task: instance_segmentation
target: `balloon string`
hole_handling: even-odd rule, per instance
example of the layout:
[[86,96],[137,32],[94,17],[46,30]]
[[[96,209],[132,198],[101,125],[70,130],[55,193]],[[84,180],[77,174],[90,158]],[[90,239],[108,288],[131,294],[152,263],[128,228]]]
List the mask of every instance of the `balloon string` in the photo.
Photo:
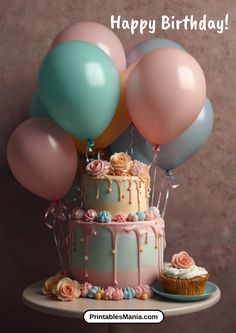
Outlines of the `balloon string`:
[[164,204],[164,206],[161,214],[162,218],[164,218],[166,211],[168,201],[169,197],[169,185],[166,192],[166,194]]
[[153,168],[154,169],[153,171],[152,188],[151,202],[151,206],[155,205],[154,204],[155,194],[157,185],[156,182],[157,174],[157,170],[158,164],[157,166],[158,160],[158,154],[160,150],[160,149],[159,145],[155,145],[153,149],[154,155],[153,154],[153,159],[150,165],[149,164],[149,169]]
[[135,127],[132,123],[130,129],[130,143],[127,149],[126,148],[126,153],[128,154],[132,157],[134,152],[133,151],[134,135]]
[[67,224],[67,209],[65,205],[60,201],[55,201],[50,204],[45,214],[45,223],[48,228],[52,229],[53,233],[53,237],[56,247],[58,254],[61,269],[63,270],[67,268],[67,254],[66,241],[68,233]]
[[89,153],[90,155],[93,151],[95,144],[94,140],[90,139],[88,139],[86,147],[86,162],[88,163],[90,162]]
[[158,198],[158,202],[157,206],[159,209],[161,201],[161,199],[164,191],[164,187],[166,184],[166,190],[164,202],[162,211],[161,216],[164,218],[166,211],[169,198],[170,190],[170,189],[174,189],[179,187],[179,184],[176,177],[173,174],[171,170],[166,170],[164,176],[163,176],[159,194]]
[[162,176],[162,181],[158,197],[157,207],[159,208],[162,196],[164,186],[166,182],[166,174],[164,174],[163,178]]

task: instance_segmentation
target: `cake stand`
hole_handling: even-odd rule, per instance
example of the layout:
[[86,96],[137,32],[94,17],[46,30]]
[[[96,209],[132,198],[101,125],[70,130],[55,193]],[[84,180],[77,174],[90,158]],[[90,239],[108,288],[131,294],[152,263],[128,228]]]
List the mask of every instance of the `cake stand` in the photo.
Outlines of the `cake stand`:
[[[72,302],[62,302],[43,295],[41,291],[44,281],[38,281],[29,286],[23,291],[22,298],[24,304],[35,310],[49,314],[66,317],[75,318],[83,318],[84,311],[91,310],[115,310],[125,310],[160,310],[164,313],[165,317],[188,314],[200,311],[208,308],[216,304],[220,300],[221,294],[220,289],[217,287],[215,292],[206,299],[194,302],[177,302],[165,300],[158,296],[155,297],[146,301],[135,299],[129,300],[113,301],[97,300],[86,298],[81,298],[77,299]],[[128,333],[132,331],[132,324],[108,324],[108,331],[113,333],[124,332]]]

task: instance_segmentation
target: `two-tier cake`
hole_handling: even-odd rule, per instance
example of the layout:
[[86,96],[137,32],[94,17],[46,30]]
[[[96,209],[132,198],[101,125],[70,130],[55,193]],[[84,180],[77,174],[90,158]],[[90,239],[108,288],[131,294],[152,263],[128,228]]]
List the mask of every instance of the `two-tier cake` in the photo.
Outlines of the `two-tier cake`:
[[159,276],[163,266],[163,253],[165,245],[164,234],[164,222],[156,207],[149,207],[150,178],[148,166],[136,160],[132,161],[126,153],[117,153],[110,157],[110,162],[102,160],[94,160],[87,165],[86,170],[82,183],[83,207],[74,209],[69,224],[69,244],[70,260],[69,269],[73,277],[81,283],[88,282],[102,288],[113,287],[121,288],[151,285]]

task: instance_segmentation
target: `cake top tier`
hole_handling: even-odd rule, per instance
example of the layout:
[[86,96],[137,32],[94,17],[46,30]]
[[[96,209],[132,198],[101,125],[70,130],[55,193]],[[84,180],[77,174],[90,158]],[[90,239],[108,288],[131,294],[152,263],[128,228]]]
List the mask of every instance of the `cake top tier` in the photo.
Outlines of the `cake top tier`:
[[108,211],[113,215],[120,213],[134,213],[138,211],[146,211],[148,208],[148,201],[150,189],[150,182],[149,169],[147,165],[136,160],[133,161],[127,153],[116,153],[110,157],[110,162],[103,160],[94,160],[87,165],[86,170],[87,174],[83,178],[83,205],[86,210],[91,209],[98,211]]

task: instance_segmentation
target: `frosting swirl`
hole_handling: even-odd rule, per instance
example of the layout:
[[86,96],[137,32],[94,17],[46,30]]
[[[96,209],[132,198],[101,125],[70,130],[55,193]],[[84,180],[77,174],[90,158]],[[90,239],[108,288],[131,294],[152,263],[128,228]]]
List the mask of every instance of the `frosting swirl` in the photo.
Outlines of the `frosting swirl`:
[[112,219],[114,222],[126,222],[127,218],[127,215],[123,213],[119,212],[120,213],[115,214]]
[[101,222],[102,223],[107,223],[111,222],[112,218],[111,214],[107,211],[100,211],[102,212],[98,213],[97,217],[97,221]]
[[163,274],[168,277],[184,279],[190,279],[195,277],[199,277],[206,276],[208,273],[206,269],[202,267],[199,267],[195,265],[190,266],[192,267],[184,268],[179,268],[173,267],[171,263],[165,263],[163,269]]
[[90,222],[94,221],[96,219],[97,213],[92,209],[90,209],[85,212],[84,217],[85,221]]

